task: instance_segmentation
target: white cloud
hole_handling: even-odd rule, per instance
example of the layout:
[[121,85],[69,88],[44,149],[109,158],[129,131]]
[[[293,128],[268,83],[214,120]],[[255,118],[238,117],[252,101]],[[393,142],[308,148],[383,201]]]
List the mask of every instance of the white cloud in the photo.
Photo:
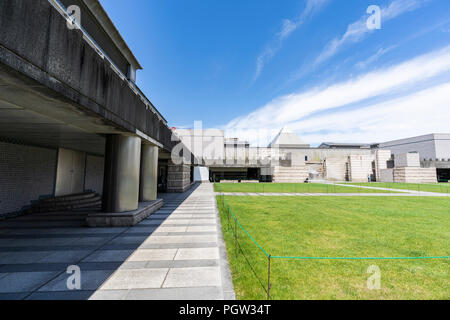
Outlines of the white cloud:
[[[332,114],[296,122],[290,125],[291,129],[306,132],[303,138],[308,141],[315,144],[326,141],[353,142],[362,142],[366,143],[381,142],[424,134],[449,131],[450,116],[448,112],[450,104],[450,81],[403,97],[368,106],[360,109]],[[316,133],[318,128],[331,128],[331,133]]]
[[[436,86],[436,81],[445,82],[450,78],[450,46],[443,48],[390,67],[365,74],[355,79],[333,84],[325,88],[313,88],[303,92],[282,96],[271,101],[264,106],[249,114],[235,119],[226,125],[224,129],[236,136],[244,136],[253,143],[259,129],[263,129],[269,132],[275,132],[285,125],[289,128],[306,132],[317,131],[325,129],[334,129],[342,124],[346,127],[341,135],[333,135],[334,140],[342,139],[353,140],[352,132],[361,130],[359,123],[355,122],[351,112],[347,113],[346,120],[338,123],[334,121],[330,122],[325,120],[329,119],[329,115],[321,116],[317,112],[328,111],[351,104],[355,104],[375,98],[383,98],[394,93],[401,94],[405,97],[411,97],[418,87],[422,89]],[[385,129],[382,124],[377,122],[378,118],[369,118],[377,123],[377,132],[381,133]],[[324,140],[330,140],[322,134],[311,138]],[[448,112],[440,115],[440,120],[445,117],[448,125],[449,119]],[[420,117],[431,116],[423,111],[415,116]],[[316,125],[303,128],[298,125],[312,123]],[[368,141],[380,139],[375,133]],[[315,116],[318,120],[305,120],[307,116],[311,117]],[[447,101],[447,109],[450,105],[450,101]],[[443,96],[448,99],[448,94]],[[368,134],[365,138],[369,138]]]
[[367,58],[366,60],[356,63],[356,67],[363,69],[365,68],[376,61],[381,57],[395,48],[397,46],[393,46],[386,48],[382,48],[378,50],[375,54]]
[[[322,63],[333,56],[345,45],[349,43],[355,43],[361,41],[369,33],[374,31],[368,29],[366,24],[368,16],[366,14],[357,21],[350,24],[347,28],[346,32],[341,37],[333,39],[323,50],[315,60],[315,65]],[[390,5],[381,9],[381,14],[382,24],[402,14],[419,8],[427,0],[394,0]]]
[[256,63],[256,70],[255,75],[253,81],[257,80],[261,74],[266,63],[270,61],[280,49],[283,41],[287,38],[306,21],[307,18],[313,15],[323,7],[329,0],[306,0],[306,4],[305,8],[298,18],[294,21],[287,19],[284,20],[281,30],[275,35],[275,39],[269,44],[257,58]]

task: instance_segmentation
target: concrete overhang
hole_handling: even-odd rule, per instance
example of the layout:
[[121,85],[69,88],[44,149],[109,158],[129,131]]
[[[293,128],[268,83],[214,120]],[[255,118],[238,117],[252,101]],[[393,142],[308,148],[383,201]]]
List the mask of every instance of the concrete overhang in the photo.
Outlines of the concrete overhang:
[[137,70],[143,69],[137,59],[134,55],[121,35],[108,15],[99,1],[100,0],[83,0],[83,1],[92,13],[95,16],[102,27],[114,43],[131,65]]

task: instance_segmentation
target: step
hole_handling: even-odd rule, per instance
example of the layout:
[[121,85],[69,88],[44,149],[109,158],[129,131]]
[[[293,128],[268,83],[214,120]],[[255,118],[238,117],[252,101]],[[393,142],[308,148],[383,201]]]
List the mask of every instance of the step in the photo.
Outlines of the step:
[[39,213],[56,212],[69,211],[73,211],[77,209],[88,208],[94,208],[99,207],[103,204],[101,200],[97,200],[95,201],[83,204],[75,204],[67,206],[44,207],[43,208],[39,207],[37,207],[35,212],[34,210],[33,213]]
[[51,203],[60,202],[71,201],[88,199],[99,195],[94,192],[84,192],[86,193],[81,193],[77,194],[62,196],[50,198],[40,200],[40,203]]
[[80,205],[94,202],[101,201],[101,196],[97,195],[94,197],[92,197],[79,200],[72,200],[53,202],[42,202],[36,205],[37,207],[44,208],[60,207],[76,205]]

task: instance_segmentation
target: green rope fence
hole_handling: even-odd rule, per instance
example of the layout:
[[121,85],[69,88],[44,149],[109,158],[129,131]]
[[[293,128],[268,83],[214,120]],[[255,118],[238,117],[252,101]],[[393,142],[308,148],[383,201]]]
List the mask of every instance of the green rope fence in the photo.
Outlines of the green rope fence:
[[230,225],[230,214],[235,222],[235,228],[234,232],[235,238],[235,246],[237,251],[237,243],[238,239],[237,234],[237,226],[243,230],[245,234],[249,237],[254,244],[268,259],[268,278],[267,295],[267,299],[270,300],[270,290],[271,286],[270,279],[270,268],[272,259],[279,259],[302,260],[412,260],[435,259],[450,259],[450,256],[440,256],[418,257],[311,257],[289,256],[273,256],[266,251],[249,233],[242,225],[237,218],[230,207],[226,200],[224,195],[221,195],[222,203],[222,207],[227,214],[228,222]]

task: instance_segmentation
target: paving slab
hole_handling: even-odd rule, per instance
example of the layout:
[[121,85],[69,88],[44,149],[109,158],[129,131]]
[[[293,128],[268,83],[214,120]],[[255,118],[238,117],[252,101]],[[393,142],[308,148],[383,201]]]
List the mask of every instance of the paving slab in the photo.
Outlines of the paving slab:
[[217,286],[215,287],[203,287],[181,288],[173,288],[153,289],[133,290],[129,290],[126,295],[124,300],[190,300],[188,301],[197,300],[220,300],[224,298],[221,286]]
[[120,269],[117,271],[102,285],[101,290],[113,290],[134,289],[157,288],[161,287],[169,270],[168,268],[162,268],[160,269]]
[[174,288],[189,287],[221,286],[221,280],[220,271],[219,267],[199,267],[197,268],[174,268],[170,269],[164,282],[163,287],[165,288],[176,287]]
[[86,300],[90,298],[94,293],[94,291],[90,291],[72,290],[74,291],[50,292],[36,292],[26,297],[26,300],[62,300]]
[[215,248],[180,248],[176,254],[175,259],[176,260],[190,260],[211,259],[219,259],[219,250],[216,246]]
[[175,256],[177,253],[178,249],[137,249],[131,256],[127,261],[144,261],[165,260],[173,260]]
[[120,261],[124,261],[135,251],[133,250],[101,250],[91,254],[91,255],[82,260],[82,262],[99,262]]
[[[111,270],[106,270],[86,271],[81,269],[80,272],[81,287],[80,290],[94,291],[108,278],[115,271]],[[37,292],[59,292],[72,291],[67,286],[67,281],[71,275],[64,272],[54,279],[40,288]]]
[[98,290],[92,294],[89,298],[89,300],[123,300],[126,296],[129,291],[130,290]]
[[58,272],[17,272],[13,273],[10,273],[0,278],[0,293],[10,293],[31,292],[37,289],[44,283],[49,281],[53,278],[58,275]]

